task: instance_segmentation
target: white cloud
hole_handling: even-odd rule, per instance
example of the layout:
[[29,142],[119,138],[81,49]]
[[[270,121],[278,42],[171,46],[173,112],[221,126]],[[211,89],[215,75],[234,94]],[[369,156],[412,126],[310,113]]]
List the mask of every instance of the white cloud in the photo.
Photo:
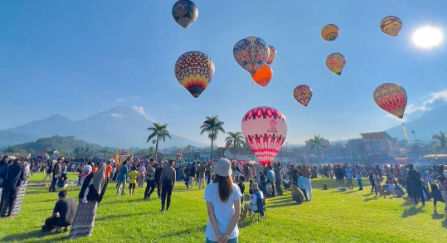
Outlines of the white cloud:
[[407,117],[404,116],[402,119],[395,116],[391,114],[386,114],[386,117],[390,118],[398,122],[406,122],[408,121]]
[[434,92],[429,94],[430,98],[424,101],[419,105],[411,104],[408,105],[406,109],[405,114],[411,114],[418,111],[426,111],[431,110],[431,107],[430,107],[434,102],[439,101],[447,102],[447,89],[439,92]]
[[144,109],[144,107],[140,106],[132,106],[132,109],[138,113],[145,117],[145,119],[152,122],[156,122],[156,120],[152,117],[147,114]]
[[110,115],[113,117],[122,118],[123,116],[124,115],[113,113]]
[[116,101],[119,102],[123,102],[124,101],[123,98],[116,98]]

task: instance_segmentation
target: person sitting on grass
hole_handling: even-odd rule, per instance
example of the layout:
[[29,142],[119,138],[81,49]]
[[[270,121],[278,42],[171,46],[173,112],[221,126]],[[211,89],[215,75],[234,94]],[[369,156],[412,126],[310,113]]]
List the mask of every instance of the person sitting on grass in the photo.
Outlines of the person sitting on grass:
[[403,188],[398,184],[396,180],[390,182],[392,183],[394,188],[394,192],[397,197],[401,197],[405,194]]
[[258,211],[259,207],[262,207],[262,205],[258,205],[258,200],[263,200],[264,198],[264,196],[262,192],[260,191],[257,183],[252,183],[250,187],[251,190],[253,190],[253,195],[251,195],[250,203],[245,203],[243,212],[241,216],[241,220],[244,220],[248,211],[249,213],[250,218],[251,216],[253,211]]
[[64,191],[60,191],[58,195],[59,199],[56,203],[54,208],[52,217],[45,219],[45,225],[41,227],[43,231],[49,232],[56,228],[56,233],[61,233],[63,228],[63,232],[67,232],[69,227],[73,222],[75,216],[76,210],[76,203],[75,199],[67,197],[67,190],[62,190]]
[[129,195],[132,196],[133,196],[135,191],[137,180],[138,177],[140,173],[137,171],[136,170],[135,166],[132,166],[131,171],[129,174]]
[[303,204],[301,203],[305,200],[304,199],[305,194],[299,189],[295,183],[292,183],[291,186],[292,191],[291,196],[292,194],[292,199],[298,203],[296,204]]
[[394,192],[393,187],[389,180],[388,179],[382,189],[382,195],[383,195],[385,199],[387,195],[393,195],[394,197]]
[[304,179],[302,175],[302,172],[299,172],[298,175],[299,175],[298,180],[298,188],[301,190],[304,195],[306,201],[308,201],[307,193],[306,192]]

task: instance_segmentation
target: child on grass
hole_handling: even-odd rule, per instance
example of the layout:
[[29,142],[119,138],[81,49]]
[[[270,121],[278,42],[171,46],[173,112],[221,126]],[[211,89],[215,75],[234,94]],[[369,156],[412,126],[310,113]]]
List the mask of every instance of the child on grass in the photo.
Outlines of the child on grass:
[[307,193],[305,187],[306,189],[304,179],[302,175],[302,172],[299,172],[298,183],[298,188],[301,190],[304,195],[306,201],[308,201]]
[[134,195],[134,191],[135,191],[137,177],[138,177],[140,173],[137,171],[136,170],[135,166],[132,166],[131,171],[129,174],[129,193],[132,197]]

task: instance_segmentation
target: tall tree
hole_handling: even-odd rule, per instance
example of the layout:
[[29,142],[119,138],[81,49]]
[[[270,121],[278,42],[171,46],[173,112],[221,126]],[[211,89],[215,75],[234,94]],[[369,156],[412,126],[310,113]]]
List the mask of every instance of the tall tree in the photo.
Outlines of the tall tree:
[[225,131],[223,127],[224,123],[218,119],[218,116],[214,116],[210,117],[206,116],[206,118],[200,128],[201,130],[201,134],[206,133],[204,132],[208,133],[208,138],[212,139],[211,140],[211,153],[210,158],[212,161],[213,149],[214,142],[217,138],[217,135],[221,132],[225,133]]
[[325,149],[326,148],[326,144],[325,146],[324,141],[325,139],[319,135],[314,135],[314,138],[312,138],[306,141],[306,144],[309,144],[311,146],[310,150],[316,149],[318,153],[318,156],[320,156],[321,152],[320,154],[321,149]]
[[431,144],[435,151],[435,153],[443,153],[447,152],[447,148],[445,132],[439,132],[439,134],[436,134],[432,135],[432,139],[434,140]]
[[153,123],[153,127],[148,128],[147,130],[151,131],[151,133],[148,138],[147,141],[147,143],[152,140],[152,142],[156,145],[155,148],[155,160],[157,160],[158,152],[158,145],[160,140],[164,142],[165,142],[166,138],[167,137],[171,139],[171,137],[169,132],[167,129],[168,124]]
[[[233,150],[232,152],[233,154],[233,160],[236,156],[237,150],[238,148],[242,147],[244,141],[245,141],[244,137],[241,132],[227,132],[228,135],[225,140],[226,142],[226,148],[231,148],[232,146]],[[231,152],[231,149],[230,150]]]

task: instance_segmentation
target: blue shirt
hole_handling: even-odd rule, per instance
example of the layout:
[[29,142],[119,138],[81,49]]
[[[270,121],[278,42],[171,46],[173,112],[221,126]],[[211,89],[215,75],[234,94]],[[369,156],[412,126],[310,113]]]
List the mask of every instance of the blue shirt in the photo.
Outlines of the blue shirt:
[[304,178],[301,176],[299,176],[298,181],[298,187],[301,189],[305,189],[306,188],[304,182]]
[[120,170],[118,176],[118,181],[125,181],[126,179],[126,175],[127,177],[128,170],[127,166],[123,165]]
[[273,171],[271,170],[270,169],[267,173],[267,177],[268,181],[272,183],[275,182],[275,175]]
[[361,177],[361,173],[360,169],[356,169],[356,179],[357,179],[361,180],[362,178]]

